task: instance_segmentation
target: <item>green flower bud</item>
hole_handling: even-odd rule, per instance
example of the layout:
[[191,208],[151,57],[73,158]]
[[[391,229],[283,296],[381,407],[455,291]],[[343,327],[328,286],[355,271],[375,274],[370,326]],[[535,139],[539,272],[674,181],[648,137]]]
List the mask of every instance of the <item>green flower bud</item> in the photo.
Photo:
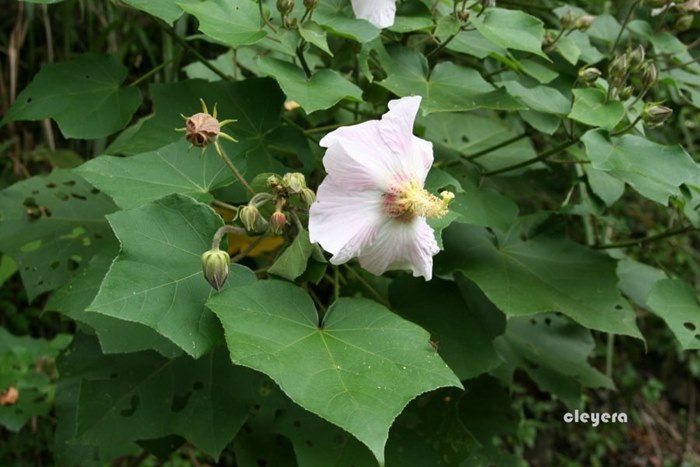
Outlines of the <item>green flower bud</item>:
[[672,114],[673,110],[667,107],[660,105],[657,103],[647,103],[644,108],[642,114],[642,119],[644,123],[651,127],[661,126]]
[[304,175],[300,173],[288,173],[284,175],[282,181],[282,185],[287,188],[293,193],[298,193],[302,191],[306,187],[306,183]]
[[634,92],[634,88],[631,86],[626,86],[620,91],[619,96],[620,100],[624,101],[630,98]]
[[315,9],[318,5],[319,4],[319,0],[304,0],[303,3],[306,9],[311,10]]
[[271,232],[275,235],[281,234],[286,224],[286,217],[284,213],[280,211],[275,211],[272,215],[270,219],[270,226]]
[[239,217],[242,223],[247,230],[252,231],[257,231],[261,225],[262,217],[259,211],[255,206],[251,205],[247,205],[239,209]]
[[303,188],[300,194],[300,196],[302,201],[308,206],[310,206],[315,202],[316,198],[314,191],[308,188]]
[[595,16],[589,15],[583,15],[575,20],[574,24],[574,28],[580,31],[586,31],[592,24],[595,19]]
[[641,82],[644,89],[648,89],[655,85],[658,80],[658,72],[656,67],[653,62],[647,62],[642,66],[641,70]]
[[616,82],[620,83],[624,78],[627,73],[628,69],[628,62],[626,54],[616,56],[609,65],[608,68],[609,81]]
[[691,14],[685,14],[678,18],[674,26],[674,30],[678,32],[683,32],[688,30],[692,27],[694,20],[694,16]]
[[282,180],[279,176],[275,175],[272,175],[267,178],[266,183],[268,187],[273,189],[278,190],[282,188]]
[[229,254],[225,251],[217,249],[210,250],[204,253],[201,258],[204,276],[211,286],[219,292],[228,278],[230,261]]
[[560,21],[563,29],[570,29],[575,26],[574,25],[576,20],[576,16],[572,10],[567,10],[565,14],[562,17]]
[[639,45],[639,46],[628,53],[628,60],[630,68],[634,71],[638,70],[643,65],[645,58],[645,51],[643,46]]
[[276,4],[277,8],[281,15],[285,16],[287,15],[293,10],[294,6],[294,1],[292,0],[277,0]]
[[602,74],[602,73],[598,68],[585,66],[580,69],[578,73],[578,77],[580,81],[590,84],[596,81]]

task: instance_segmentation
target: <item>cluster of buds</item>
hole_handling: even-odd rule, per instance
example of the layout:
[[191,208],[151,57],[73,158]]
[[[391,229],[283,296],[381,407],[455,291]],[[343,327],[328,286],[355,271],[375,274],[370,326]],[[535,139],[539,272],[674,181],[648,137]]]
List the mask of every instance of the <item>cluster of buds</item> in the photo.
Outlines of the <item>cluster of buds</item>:
[[[296,173],[288,173],[281,177],[277,175],[270,175],[265,182],[269,191],[255,194],[246,206],[239,209],[238,217],[243,225],[248,231],[257,232],[268,232],[273,235],[283,234],[288,221],[288,211],[301,203],[302,207],[307,208],[315,201],[316,197],[314,191],[307,187],[304,174]],[[260,210],[267,203],[274,205],[274,210],[269,219],[264,218]]]
[[176,131],[184,131],[186,140],[190,142],[191,146],[202,148],[202,155],[210,144],[218,145],[218,139],[222,137],[231,141],[238,142],[235,138],[221,131],[224,126],[237,121],[233,119],[228,119],[220,122],[217,118],[218,115],[216,103],[214,107],[211,115],[204,101],[200,99],[203,111],[190,116],[181,115],[185,122],[185,127],[176,129]]
[[[658,82],[658,71],[655,65],[651,60],[647,60],[644,48],[641,45],[625,53],[618,55],[612,60],[608,66],[608,81],[610,88],[609,96],[618,98],[623,101],[629,99],[635,93],[635,87],[639,94],[638,100]],[[630,84],[630,78],[635,78],[634,84]]]
[[296,18],[290,18],[289,15],[293,11],[294,7],[294,0],[277,0],[276,5],[277,9],[281,16],[284,27],[288,28],[296,26]]

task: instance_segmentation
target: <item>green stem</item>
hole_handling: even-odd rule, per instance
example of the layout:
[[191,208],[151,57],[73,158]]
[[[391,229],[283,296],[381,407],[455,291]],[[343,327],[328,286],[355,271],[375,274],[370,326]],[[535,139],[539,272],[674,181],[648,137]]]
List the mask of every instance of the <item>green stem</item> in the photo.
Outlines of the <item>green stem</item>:
[[562,144],[550,150],[545,152],[538,156],[516,164],[492,171],[483,173],[483,176],[487,177],[518,169],[546,159],[560,152],[579,142],[579,138],[575,139]]
[[277,32],[276,28],[272,24],[269,19],[264,13],[263,8],[263,0],[258,0],[259,13],[261,17],[267,26],[275,33]]
[[244,249],[234,257],[230,260],[233,263],[237,262],[244,258],[260,244],[266,237],[265,235],[260,235]]
[[517,135],[493,146],[489,147],[470,155],[466,156],[462,156],[463,158],[456,159],[448,162],[443,165],[446,167],[457,165],[465,160],[472,161],[483,156],[516,142],[529,136],[529,133],[526,132],[519,135]]
[[212,202],[213,205],[222,209],[224,209],[231,212],[235,215],[237,214],[239,209],[235,206],[229,204],[219,200],[214,199]]
[[301,65],[307,78],[310,78],[312,74],[304,55],[304,48],[306,44],[306,41],[302,39],[299,45],[296,50],[296,54],[299,59]]
[[221,146],[217,141],[215,145],[217,152],[223,161],[231,171],[234,175],[251,195],[255,195],[256,194],[255,190],[251,187],[226,154]]
[[641,121],[642,117],[640,114],[639,116],[628,125],[622,129],[618,131],[610,133],[610,136],[619,136],[626,133],[630,130],[634,128],[639,121]]
[[661,240],[695,231],[697,229],[691,226],[688,226],[680,229],[670,230],[654,235],[634,240],[628,240],[616,243],[595,246],[596,249],[613,249],[642,246],[642,245],[655,242]]
[[173,58],[157,66],[135,80],[129,84],[129,87],[135,87],[142,83],[142,82],[146,80],[157,73],[175,60],[175,58]]
[[208,59],[207,59],[202,55],[193,47],[168,27],[161,25],[161,28],[181,46],[190,52],[197,60],[214,73],[218,76],[224,80],[228,81],[232,81],[232,78],[224,73],[216,67],[211,64]]
[[390,309],[390,304],[378,293],[374,287],[370,284],[358,273],[352,268],[346,264],[342,265],[374,296],[377,300],[386,307]]
[[615,51],[618,45],[622,35],[630,19],[633,12],[641,2],[641,0],[635,0],[631,6],[622,24],[615,41],[611,49],[611,53]]
[[211,250],[219,250],[221,241],[222,241],[224,235],[228,233],[237,233],[245,235],[246,233],[243,228],[231,225],[224,225],[217,230],[212,240]]

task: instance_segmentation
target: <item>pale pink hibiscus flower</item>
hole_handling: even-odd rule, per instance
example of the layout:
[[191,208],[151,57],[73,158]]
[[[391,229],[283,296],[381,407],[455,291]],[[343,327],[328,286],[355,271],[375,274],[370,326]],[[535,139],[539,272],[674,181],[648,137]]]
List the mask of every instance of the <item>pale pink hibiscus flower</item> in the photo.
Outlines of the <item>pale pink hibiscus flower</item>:
[[391,27],[394,23],[396,8],[395,0],[351,0],[353,10],[357,18],[366,20],[378,28],[384,28]]
[[432,228],[426,222],[426,217],[443,217],[447,212],[447,205],[454,196],[451,192],[441,192],[441,199],[422,188],[433,161],[432,144],[413,135],[412,131],[415,117],[421,101],[421,97],[407,97],[389,102],[389,111],[380,119],[337,129],[324,137],[319,144],[327,149],[323,162],[328,175],[318,188],[317,200],[310,208],[309,230],[311,241],[317,243],[332,254],[331,263],[342,264],[357,256],[362,267],[372,273],[379,275],[390,269],[411,269],[414,275],[430,280],[432,276],[433,257],[439,250]]

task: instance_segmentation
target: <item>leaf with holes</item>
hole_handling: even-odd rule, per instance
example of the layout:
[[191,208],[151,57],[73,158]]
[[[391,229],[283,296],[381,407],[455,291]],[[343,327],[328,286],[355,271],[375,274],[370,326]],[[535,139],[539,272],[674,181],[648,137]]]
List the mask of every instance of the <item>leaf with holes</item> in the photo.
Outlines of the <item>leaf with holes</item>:
[[502,88],[496,88],[483,79],[477,70],[465,67],[449,62],[441,62],[430,71],[426,57],[412,49],[396,48],[392,50],[391,60],[384,64],[389,76],[378,84],[399,96],[420,95],[424,98],[421,105],[424,115],[436,112],[454,112],[472,110],[482,108],[509,110],[525,108]]
[[477,284],[494,304],[510,317],[552,311],[562,312],[587,328],[641,338],[641,334],[636,324],[634,311],[617,289],[616,262],[608,256],[563,238],[543,236],[521,240],[513,233],[494,236],[484,228],[466,225],[455,224],[444,233],[445,252],[440,255],[437,262],[439,272],[460,271]]
[[674,279],[660,279],[652,288],[647,298],[646,303],[650,309],[664,320],[674,334],[684,350],[700,349],[700,305],[697,292],[693,287],[680,280]]
[[362,102],[362,90],[337,72],[329,69],[324,69],[316,72],[310,77],[306,77],[303,70],[294,64],[270,57],[261,57],[258,61],[259,68],[262,73],[275,78],[289,99],[296,100],[307,113],[327,109],[344,99],[356,102]]
[[210,38],[232,47],[254,44],[266,36],[266,32],[263,28],[263,23],[255,3],[249,0],[206,0],[198,3],[181,2],[177,4],[186,12],[196,17],[199,22],[199,30]]
[[125,127],[141,103],[142,97],[137,88],[121,86],[127,75],[127,70],[115,56],[104,56],[92,54],[85,54],[72,61],[45,65],[32,81],[19,95],[0,125],[19,120],[40,120],[48,118],[54,118],[65,138],[94,139],[110,135]]
[[[89,310],[120,319],[147,325],[192,356],[199,357],[210,351],[221,336],[220,326],[204,303],[214,292],[202,275],[201,255],[211,247],[211,240],[217,229],[223,225],[222,219],[209,207],[183,195],[175,194],[130,210],[118,212],[107,217],[121,244],[121,250],[104,279],[97,295],[90,305]],[[232,265],[227,283],[237,286],[255,281],[255,277],[249,269],[239,265]]]
[[505,333],[494,341],[497,351],[509,364],[523,369],[538,385],[542,390],[558,395],[570,409],[579,408],[582,387],[614,389],[614,385],[610,379],[588,363],[588,358],[596,345],[590,331],[572,322],[565,317],[552,314],[542,314],[532,318],[516,317],[508,320]]
[[196,360],[186,355],[170,360],[150,351],[121,355],[103,355],[95,341],[82,336],[73,352],[60,362],[61,376],[82,379],[76,411],[76,427],[72,443],[99,446],[103,449],[132,445],[141,440],[151,440],[174,434],[181,436],[209,455],[216,457],[233,438],[246,420],[249,410],[248,401],[240,394],[258,377],[248,369],[232,366],[224,351],[218,350]]
[[233,183],[234,177],[218,155],[211,151],[204,157],[200,157],[199,150],[190,150],[187,143],[183,140],[154,151],[128,158],[101,156],[91,160],[76,170],[91,183],[111,196],[119,207],[127,209],[151,202],[167,195],[177,193],[190,196],[202,202],[211,202],[213,198],[210,192]]
[[85,182],[82,178],[71,171],[57,170],[45,177],[37,176],[18,183],[0,192],[0,250],[13,258],[18,264],[23,283],[30,300],[44,292],[56,289],[65,283],[77,269],[99,251],[115,241],[104,215],[114,211],[116,207],[109,198]]
[[224,327],[227,344],[234,362],[263,372],[277,382],[285,393],[297,404],[348,431],[369,447],[382,464],[390,425],[410,400],[420,394],[444,386],[462,387],[459,380],[444,363],[429,343],[429,334],[419,327],[400,318],[376,303],[365,299],[339,299],[328,311],[320,324],[313,302],[303,290],[286,282],[262,281],[251,285],[225,291],[209,300],[208,305],[220,319]]

